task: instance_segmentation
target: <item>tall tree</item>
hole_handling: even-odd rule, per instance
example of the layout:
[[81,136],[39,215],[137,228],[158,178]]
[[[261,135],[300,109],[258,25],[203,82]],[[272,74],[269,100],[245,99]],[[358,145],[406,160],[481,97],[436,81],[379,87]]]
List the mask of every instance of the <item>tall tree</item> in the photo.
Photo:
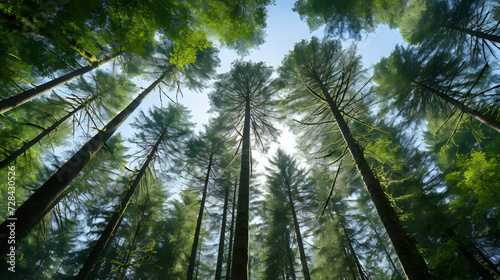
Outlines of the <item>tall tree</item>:
[[[294,90],[289,97],[290,107],[309,108],[311,114],[319,114],[319,122],[334,123],[343,139],[345,152],[349,151],[356,167],[376,208],[380,218],[391,240],[406,275],[410,279],[431,279],[426,263],[418,251],[415,240],[407,234],[380,183],[366,160],[362,149],[352,134],[345,117],[361,122],[357,117],[362,96],[366,96],[370,91],[367,87],[368,80],[363,78],[364,72],[361,68],[360,58],[355,54],[355,50],[341,51],[340,42],[327,40],[320,42],[316,37],[309,42],[303,41],[295,45],[294,50],[288,54],[281,69],[282,76]],[[329,119],[330,113],[333,120]]]
[[278,149],[277,155],[270,161],[273,167],[268,177],[268,181],[270,185],[271,192],[276,196],[279,192],[285,195],[281,198],[287,199],[287,204],[283,203],[283,205],[291,210],[292,221],[298,246],[304,279],[311,279],[307,262],[302,235],[300,228],[297,210],[298,205],[301,209],[307,204],[309,208],[314,206],[311,194],[312,182],[308,180],[305,170],[298,168],[297,163],[288,155],[283,150]]
[[[24,203],[19,207],[15,213],[18,234],[17,236],[18,240],[22,239],[44,212],[52,206],[61,193],[97,151],[102,148],[107,140],[154,89],[163,82],[169,89],[176,88],[180,90],[180,84],[183,80],[183,74],[187,75],[186,82],[187,86],[197,88],[202,87],[203,81],[215,70],[210,67],[217,63],[213,58],[214,50],[210,47],[206,56],[201,56],[198,62],[189,66],[184,69],[178,66],[166,63],[153,70],[160,71],[159,78],[140,94],[124,109],[93,137],[48,180]],[[7,238],[2,236],[0,246],[0,255],[3,255],[7,249]],[[0,227],[0,234],[8,233],[7,220]],[[163,56],[159,59],[168,60],[168,56]]]
[[421,1],[417,1],[412,5],[405,9],[403,16],[398,24],[400,32],[404,40],[412,44],[430,44],[433,48],[448,49],[453,49],[457,50],[457,54],[470,53],[474,59],[479,58],[487,59],[490,54],[494,54],[499,47],[500,39],[500,33],[497,22],[496,13],[497,6],[494,2],[482,0],[456,0],[452,1],[432,0],[425,0]]
[[21,155],[26,153],[27,151],[41,140],[52,132],[56,130],[65,122],[74,117],[74,122],[76,127],[81,126],[86,120],[95,124],[104,121],[113,115],[114,111],[120,108],[127,101],[129,93],[134,90],[134,85],[123,76],[115,78],[102,72],[97,72],[94,78],[94,83],[89,83],[83,79],[75,85],[70,87],[73,91],[69,98],[72,110],[68,112],[62,117],[46,128],[35,137],[26,143],[16,151],[0,162],[0,169],[8,165],[15,160]]
[[393,106],[399,109],[399,113],[407,119],[412,118],[419,120],[427,114],[437,114],[443,110],[449,112],[451,107],[456,109],[500,132],[500,122],[473,108],[491,103],[491,98],[487,92],[491,90],[488,81],[488,65],[478,69],[472,66],[470,62],[464,61],[460,57],[454,58],[448,53],[442,51],[434,55],[434,51],[424,48],[404,48],[398,45],[389,58],[383,58],[375,67],[374,79],[379,85],[377,93],[393,104]]
[[79,77],[88,72],[116,58],[117,54],[103,58],[94,64],[86,66],[65,75],[45,83],[41,85],[13,96],[1,101],[0,106],[0,113],[4,113],[18,106],[54,89],[74,79]]
[[232,267],[232,279],[248,279],[248,255],[249,237],[248,230],[249,222],[250,180],[251,168],[250,164],[251,158],[250,144],[252,131],[258,144],[264,147],[264,134],[275,136],[276,130],[268,118],[273,117],[272,98],[277,89],[276,83],[271,78],[272,70],[261,62],[255,63],[238,61],[232,64],[232,69],[229,73],[221,74],[215,85],[215,91],[209,95],[213,108],[220,113],[221,117],[229,122],[228,126],[235,130],[241,137],[242,147],[239,190],[238,195],[238,207],[236,219]]
[[299,14],[302,19],[306,21],[310,29],[314,30],[326,24],[325,31],[329,34],[342,37],[346,33],[351,37],[359,39],[362,31],[373,31],[378,23],[385,23],[393,27],[399,20],[404,9],[410,1],[404,0],[399,0],[395,1],[385,0],[378,1],[374,0],[363,1],[359,0],[346,2],[334,0],[327,0],[323,1],[317,0],[296,0],[293,10]]
[[[209,183],[214,180],[214,175],[222,171],[225,167],[221,165],[221,161],[227,148],[225,140],[218,135],[217,126],[213,127],[207,127],[204,135],[198,138],[193,139],[188,142],[186,151],[188,167],[187,168],[195,179],[193,183],[198,184],[198,183],[203,184],[201,192],[202,194],[200,202],[200,207],[195,232],[190,258],[187,277],[186,279],[193,279],[196,258],[203,217],[203,213],[205,210],[205,205]],[[199,174],[203,174],[205,178],[198,178]]]
[[[156,109],[149,112],[149,117],[142,113],[139,118],[134,124],[134,126],[141,129],[140,133],[135,136],[141,140],[134,140],[141,143],[141,147],[145,153],[150,151],[130,187],[127,191],[120,204],[117,212],[111,218],[107,226],[100,237],[77,276],[77,279],[86,279],[89,275],[103,250],[106,246],[128,206],[134,193],[146,172],[155,159],[158,159],[160,154],[163,154],[162,160],[168,161],[167,159],[175,156],[175,153],[179,153],[178,144],[185,137],[189,134],[190,123],[187,122],[187,110],[179,105],[176,106],[170,105],[165,109]],[[152,145],[149,150],[146,145]]]

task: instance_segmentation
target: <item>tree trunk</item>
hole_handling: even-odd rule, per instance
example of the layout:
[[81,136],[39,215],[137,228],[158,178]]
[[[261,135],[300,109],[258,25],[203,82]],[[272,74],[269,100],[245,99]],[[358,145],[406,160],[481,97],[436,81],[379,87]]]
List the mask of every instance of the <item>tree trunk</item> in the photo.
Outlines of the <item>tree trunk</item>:
[[225,191],[222,222],[221,227],[221,231],[219,241],[218,255],[217,262],[215,277],[216,280],[220,280],[221,278],[222,271],[222,267],[224,252],[225,232],[226,228],[227,218],[227,212],[229,196],[229,186]]
[[245,117],[244,122],[243,137],[240,174],[240,183],[238,197],[238,204],[235,229],[235,236],[233,254],[232,274],[231,278],[235,280],[248,280],[249,244],[249,191],[250,169],[250,98],[247,94],[245,108]]
[[199,236],[200,234],[203,215],[205,204],[208,185],[212,166],[212,162],[214,153],[211,152],[208,165],[207,172],[205,179],[199,213],[197,221],[193,243],[190,257],[190,261],[187,273],[187,280],[192,280],[193,278],[194,271],[196,259]]
[[132,257],[132,253],[134,252],[134,248],[137,242],[137,237],[142,227],[142,223],[144,219],[146,207],[146,205],[145,205],[141,214],[141,217],[138,223],[131,242],[130,243],[129,249],[126,256],[125,260],[122,266],[121,265],[118,271],[117,270],[117,275],[119,274],[120,275],[120,279],[125,279],[126,272],[129,266],[130,266],[130,262]]
[[380,219],[385,228],[405,273],[406,277],[410,280],[418,280],[431,279],[427,265],[425,261],[418,251],[415,240],[409,235],[405,231],[401,223],[388,198],[382,188],[379,181],[375,176],[366,160],[362,151],[354,138],[351,134],[350,130],[340,111],[333,100],[324,84],[320,81],[318,81],[321,87],[323,93],[345,142],[352,156],[357,169],[376,208]]
[[122,111],[91,139],[72,157],[49,179],[28,198],[15,212],[0,225],[0,256],[5,255],[12,245],[8,243],[8,237],[11,233],[10,227],[15,226],[15,242],[19,243],[36,222],[43,218],[41,214],[51,207],[52,205],[63,192],[69,184],[79,173],[95,154],[103,147],[106,142],[120,126],[155,88],[159,84],[163,77],[163,75],[147,88]]
[[381,244],[381,247],[386,255],[386,257],[390,263],[393,268],[393,273],[396,273],[400,279],[402,277],[397,267],[393,261],[391,255],[388,251],[385,245],[384,245],[382,237],[380,235],[376,229],[375,225],[374,225],[370,219],[371,218],[367,218],[368,221],[370,226],[374,232],[377,238]]
[[470,30],[468,29],[455,26],[447,25],[443,25],[443,27],[453,30],[461,32],[469,35],[475,37],[485,40],[488,40],[493,42],[500,43],[500,36],[486,33],[479,31]]
[[459,101],[435,89],[423,84],[419,82],[414,81],[414,83],[420,86],[425,89],[430,91],[443,100],[457,108],[463,112],[466,113],[473,118],[495,130],[500,133],[500,123],[496,121],[485,116],[479,112],[473,109]]
[[153,148],[130,187],[127,191],[119,206],[117,211],[113,214],[106,227],[97,241],[75,279],[86,279],[92,271],[99,258],[111,239],[119,224],[122,219],[125,212],[137,187],[138,187],[142,178],[145,174],[150,163],[154,157],[159,146],[163,139],[164,132],[158,139]]
[[21,155],[23,154],[42,139],[53,131],[72,116],[80,110],[86,106],[81,104],[80,106],[73,110],[62,118],[46,129],[30,141],[26,143],[20,148],[15,152],[1,162],[0,163],[0,170],[7,166]]
[[287,179],[286,186],[287,184],[288,196],[289,200],[293,219],[295,232],[297,237],[297,241],[299,249],[300,256],[302,267],[304,278],[306,280],[311,280],[310,275],[305,254],[302,238],[299,225],[293,200],[291,194],[291,187]]
[[456,237],[455,231],[449,228],[444,231],[449,238],[456,239],[455,241],[458,243],[458,247],[460,251],[467,261],[476,272],[482,279],[487,280],[495,280],[495,278],[493,274],[485,267],[481,264],[467,246],[463,244],[463,241]]
[[[289,263],[290,269],[290,273],[292,280],[296,280],[295,268],[294,263],[294,259],[291,247],[290,240],[290,233],[289,231],[285,231],[283,235],[283,237],[286,241],[286,249]],[[286,271],[287,270],[284,270],[284,274]],[[289,278],[287,274],[287,279]]]
[[228,253],[226,275],[226,279],[224,280],[230,280],[231,274],[231,266],[232,256],[233,240],[234,226],[235,214],[236,200],[237,180],[235,180],[235,184],[234,188],[232,206],[230,232],[229,244]]
[[351,260],[351,256],[347,251],[347,250],[343,245],[342,247],[344,256],[348,263],[349,270],[353,279],[353,280],[357,280],[356,270]]
[[0,113],[4,113],[14,108],[43,94],[52,90],[57,87],[66,83],[110,61],[117,57],[121,53],[118,53],[112,56],[106,57],[91,65],[83,67],[79,69],[34,88],[23,92],[11,97],[1,101],[0,104]]
[[[100,258],[98,258],[98,260],[95,264],[91,272],[87,278],[94,279],[98,279],[97,275],[99,272],[100,267],[102,263],[106,261],[106,259],[108,252],[109,247],[112,246],[112,243],[114,235],[113,234],[104,248]],[[109,273],[112,270],[110,264],[112,264],[111,261],[107,261],[107,263],[103,269],[103,271],[105,271]],[[123,220],[124,216],[122,216],[119,220],[116,226],[116,229],[120,228],[121,224]]]
[[351,251],[351,255],[353,256],[358,272],[359,275],[361,280],[367,280],[368,278],[365,274],[365,273],[357,255],[357,254],[352,244],[351,238],[350,237],[344,224],[339,217],[338,221],[342,228],[350,251]]

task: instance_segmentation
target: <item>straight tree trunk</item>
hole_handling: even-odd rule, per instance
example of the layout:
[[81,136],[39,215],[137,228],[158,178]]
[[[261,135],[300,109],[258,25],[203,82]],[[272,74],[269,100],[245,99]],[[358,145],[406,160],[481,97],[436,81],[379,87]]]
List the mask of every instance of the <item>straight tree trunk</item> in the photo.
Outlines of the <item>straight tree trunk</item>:
[[227,218],[227,212],[229,196],[229,189],[228,187],[225,191],[222,222],[221,227],[221,231],[219,241],[218,255],[217,262],[215,277],[216,280],[220,280],[221,279],[222,271],[222,267],[224,252],[225,232],[226,228]]
[[482,263],[483,265],[496,280],[500,279],[500,272],[497,267],[493,264],[491,260],[485,255],[483,251],[476,246],[472,241],[469,247],[478,260],[478,262]]
[[352,244],[352,243],[351,239],[343,222],[339,219],[339,222],[342,228],[350,251],[351,251],[351,255],[353,256],[358,272],[361,280],[367,280],[368,278],[363,270],[363,268],[360,262],[356,252]]
[[303,242],[297,217],[295,208],[291,193],[291,187],[288,181],[288,179],[286,183],[287,188],[288,196],[292,213],[293,220],[294,224],[295,233],[296,233],[300,256],[302,267],[304,278],[306,280],[311,280],[310,275],[308,267],[304,249]]
[[67,114],[62,118],[57,121],[34,138],[30,141],[26,143],[20,148],[18,150],[2,161],[0,163],[0,169],[2,169],[10,164],[27,151],[42,139],[53,131],[80,110],[86,106],[83,104],[78,107]]
[[324,84],[318,80],[325,99],[336,122],[354,162],[364,184],[376,208],[380,219],[385,228],[405,273],[406,277],[410,280],[418,280],[431,279],[428,267],[425,261],[418,251],[415,240],[409,235],[405,231],[401,223],[388,198],[382,188],[379,181],[375,176],[364,156],[363,152],[352,135],[348,126],[329,92]]
[[[109,247],[112,246],[112,242],[115,235],[112,235],[110,239],[104,248],[103,252],[101,253],[101,257],[99,258],[97,262],[94,266],[91,272],[87,278],[94,279],[98,279],[97,275],[102,264],[106,259],[108,252]],[[111,264],[111,261],[108,261],[106,265],[103,269],[103,271],[111,272],[111,266],[108,264]],[[119,220],[116,226],[117,229],[120,228],[121,224],[123,220],[124,216],[122,216]]]
[[[494,280],[496,279],[493,273],[492,273],[479,261],[478,260],[471,251],[469,246],[463,244],[461,240],[456,240],[457,243],[459,243],[458,246],[459,250],[471,266],[482,279],[487,280]],[[446,229],[445,232],[447,236],[454,239],[458,239],[456,236],[455,231],[451,229]]]
[[126,256],[124,263],[119,269],[117,272],[117,275],[120,274],[120,279],[125,279],[126,272],[127,270],[130,265],[130,263],[134,249],[135,246],[137,242],[137,237],[142,227],[142,223],[144,219],[146,207],[144,207],[142,213],[141,212],[141,217],[138,223],[131,242],[130,243],[129,249]]
[[15,241],[17,245],[38,220],[42,219],[41,214],[51,207],[52,205],[63,192],[69,184],[79,173],[95,154],[103,147],[106,142],[120,126],[155,88],[162,81],[163,75],[152,84],[137,97],[122,111],[91,139],[50,178],[25,201],[15,212],[0,225],[0,256],[4,256],[13,244],[8,244],[8,238],[11,233],[11,228],[15,226]]
[[475,37],[485,40],[491,41],[493,42],[500,43],[500,36],[486,33],[480,31],[476,31],[468,29],[455,26],[447,25],[443,25],[443,27],[453,30],[461,32],[469,35]]
[[423,84],[419,82],[413,81],[418,85],[425,89],[430,91],[438,97],[448,103],[452,105],[463,112],[466,113],[473,118],[495,130],[500,133],[500,123],[496,121],[485,116],[479,112],[473,109],[459,101],[435,89]]
[[381,246],[388,260],[393,268],[393,273],[395,273],[400,277],[398,278],[402,278],[397,267],[393,261],[391,256],[385,245],[382,243],[383,241],[382,237],[380,235],[376,229],[375,226],[369,218],[368,219],[369,224],[382,246]]
[[194,238],[190,257],[190,261],[187,273],[187,280],[192,280],[196,263],[197,250],[200,232],[201,232],[201,227],[205,205],[207,190],[212,166],[212,162],[214,153],[211,152],[208,166],[203,189],[202,199],[200,204],[200,208],[197,221]]
[[64,84],[112,60],[117,57],[120,53],[110,56],[106,57],[91,65],[86,66],[67,74],[46,83],[32,89],[28,90],[6,99],[0,102],[0,113],[4,113],[20,105],[37,97],[54,89],[59,86]]
[[345,258],[348,262],[348,264],[349,270],[353,279],[353,280],[357,280],[356,269],[354,268],[350,257],[351,257],[344,246],[342,246],[343,252]]
[[230,233],[229,243],[228,254],[227,263],[226,276],[225,280],[230,280],[231,275],[231,271],[232,265],[231,267],[232,256],[233,242],[234,228],[235,212],[236,204],[236,200],[237,180],[235,180],[235,184],[234,188],[232,206],[231,218]]
[[164,132],[158,139],[136,177],[127,191],[119,206],[117,211],[112,216],[97,242],[90,253],[75,279],[76,280],[80,280],[87,279],[97,262],[102,253],[109,243],[118,226],[121,221],[135,191],[139,185],[142,178],[146,173],[148,167],[155,155],[159,146],[163,139]]
[[248,94],[246,98],[244,124],[241,162],[240,175],[240,183],[238,197],[238,204],[235,229],[235,236],[233,254],[232,274],[231,278],[235,280],[248,280],[249,244],[249,199],[250,161],[250,97]]
[[[286,241],[286,250],[287,252],[290,269],[290,274],[292,278],[292,280],[296,280],[295,268],[294,263],[294,259],[291,248],[290,239],[290,232],[286,231],[285,233],[284,231],[284,238]],[[288,275],[287,278],[289,278]]]

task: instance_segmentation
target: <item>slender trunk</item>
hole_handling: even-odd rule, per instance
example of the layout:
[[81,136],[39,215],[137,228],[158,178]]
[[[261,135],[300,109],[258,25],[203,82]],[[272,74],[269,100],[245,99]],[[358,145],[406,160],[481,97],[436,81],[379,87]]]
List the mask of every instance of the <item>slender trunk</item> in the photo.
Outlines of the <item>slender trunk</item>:
[[349,270],[353,279],[353,280],[357,280],[356,270],[353,266],[351,259],[351,256],[347,251],[345,247],[346,246],[342,246],[344,256],[348,263]]
[[190,261],[187,273],[187,280],[192,280],[193,278],[194,271],[197,252],[198,242],[200,233],[204,210],[208,185],[212,166],[212,162],[214,153],[211,152],[208,166],[204,184],[202,198],[196,226],[194,238],[190,257]]
[[127,191],[119,206],[117,211],[113,214],[106,227],[97,241],[75,279],[87,279],[87,278],[93,269],[102,253],[107,246],[122,219],[125,212],[131,200],[132,196],[139,185],[142,178],[146,173],[148,167],[155,155],[164,135],[164,132],[158,139],[153,148],[129,189]]
[[66,83],[110,61],[117,57],[120,53],[102,59],[92,65],[86,66],[65,75],[50,81],[46,83],[32,89],[28,90],[6,99],[0,102],[0,113],[4,113],[14,108],[43,94],[52,90],[57,87]]
[[137,241],[137,237],[142,227],[142,222],[144,218],[145,214],[146,207],[144,207],[142,213],[141,212],[141,217],[138,223],[131,242],[130,243],[129,250],[127,250],[127,254],[124,263],[120,268],[117,273],[117,275],[120,274],[120,279],[125,279],[126,272],[129,266],[130,266],[130,262],[132,257],[132,254],[134,251],[135,246]]
[[[290,239],[290,232],[286,231],[284,233],[284,237],[283,237],[286,241],[286,249],[289,263],[290,269],[290,274],[292,278],[292,280],[296,280],[295,269],[294,263],[294,259],[291,248]],[[287,278],[289,278],[288,275]]]
[[297,217],[295,208],[293,200],[291,194],[291,188],[289,183],[287,182],[288,197],[289,199],[294,225],[295,232],[297,237],[297,241],[299,249],[300,256],[302,267],[304,278],[306,280],[311,280],[310,275],[307,263],[307,261],[304,249],[303,242]]
[[235,236],[233,253],[232,276],[231,278],[237,280],[248,280],[249,244],[249,191],[250,169],[250,98],[247,94],[245,109],[245,114],[242,144],[241,166],[240,173],[240,183],[238,197],[238,204],[235,229]]
[[397,267],[393,261],[391,255],[388,251],[384,243],[382,238],[376,229],[375,226],[369,218],[368,217],[369,224],[372,229],[374,232],[377,238],[381,244],[381,248],[382,248],[385,254],[387,259],[390,263],[393,268],[393,273],[396,273],[400,279],[402,277]]
[[216,280],[220,280],[221,278],[222,271],[222,267],[224,252],[224,248],[225,234],[227,219],[227,212],[229,196],[229,188],[227,188],[225,193],[223,210],[223,214],[221,227],[221,231],[219,241],[218,255],[217,262],[215,277]]
[[233,196],[231,217],[230,234],[229,243],[228,254],[227,263],[226,276],[226,280],[230,280],[231,274],[231,270],[232,252],[233,244],[234,226],[235,216],[236,196],[237,185],[238,181],[236,179],[235,182]]
[[473,109],[459,101],[435,89],[423,84],[419,82],[414,82],[418,85],[425,89],[430,91],[443,100],[454,106],[458,109],[467,114],[473,118],[495,130],[500,133],[500,123],[492,119]]
[[[102,254],[101,252],[102,257],[100,257],[94,266],[91,272],[87,278],[94,279],[98,279],[97,275],[99,272],[100,267],[102,263],[106,261],[107,256],[109,247],[112,246],[112,242],[115,235],[113,234],[110,238],[103,250]],[[110,264],[112,264],[111,261],[107,261],[107,263],[103,270],[109,273],[112,270]],[[119,220],[116,226],[116,229],[120,228],[121,224],[123,220],[124,216],[122,214],[122,216]],[[109,278],[107,274],[105,276]]]
[[471,242],[470,247],[474,254],[478,260],[478,262],[482,263],[483,265],[495,279],[500,279],[500,272],[498,269],[491,261],[483,252],[483,251],[478,248],[473,242]]
[[8,236],[15,230],[15,242],[19,243],[36,222],[43,218],[41,214],[45,212],[63,192],[69,184],[79,173],[95,154],[103,147],[106,142],[120,126],[124,122],[159,83],[164,75],[152,84],[144,91],[90,140],[72,157],[50,178],[25,201],[15,212],[0,225],[0,256],[5,255],[12,245],[8,241]]
[[360,262],[356,252],[352,244],[352,243],[351,239],[343,222],[339,218],[339,222],[343,230],[347,243],[348,246],[352,256],[353,256],[358,272],[361,280],[366,280],[368,279],[363,270],[363,268]]
[[86,106],[81,104],[80,106],[73,110],[62,118],[43,131],[38,135],[30,141],[26,143],[20,148],[18,150],[2,161],[0,163],[0,170],[7,166],[32,147],[42,139],[53,131],[80,110]]
[[321,88],[332,113],[345,142],[354,160],[356,167],[377,210],[377,212],[386,230],[405,273],[406,277],[410,280],[416,280],[431,279],[427,265],[425,261],[418,251],[415,240],[409,235],[405,231],[401,223],[388,198],[382,188],[378,179],[376,178],[364,156],[363,152],[352,135],[349,128],[342,115],[325,86],[320,82]]
[[480,263],[474,255],[469,249],[468,246],[464,245],[462,241],[457,238],[454,230],[452,229],[446,229],[445,232],[447,236],[453,239],[455,239],[458,244],[459,251],[460,251],[467,261],[476,272],[482,279],[487,280],[495,280],[495,276],[485,267]]
[[494,41],[492,42],[500,43],[500,36],[486,33],[480,31],[476,31],[468,29],[455,26],[447,25],[443,25],[443,27],[453,30],[457,31],[485,40]]

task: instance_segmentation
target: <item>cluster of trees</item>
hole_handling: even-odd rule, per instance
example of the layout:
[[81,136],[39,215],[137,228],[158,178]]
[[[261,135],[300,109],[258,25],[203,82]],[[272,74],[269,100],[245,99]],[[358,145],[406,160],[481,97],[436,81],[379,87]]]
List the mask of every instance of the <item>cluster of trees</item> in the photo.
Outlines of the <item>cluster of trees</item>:
[[[298,0],[294,9],[313,29],[326,24],[328,36],[297,42],[276,72],[262,62],[235,61],[230,72],[216,75],[219,53],[210,39],[242,53],[263,42],[267,6],[272,1],[164,1],[80,0],[39,2],[27,0],[0,3],[0,104],[1,112],[0,167],[4,174],[15,169],[15,188],[3,183],[0,194],[4,202],[15,201],[15,207],[1,207],[0,255],[11,254],[11,223],[15,221],[15,273],[6,256],[0,264],[1,274],[14,279],[226,279],[498,279],[500,260],[499,171],[500,125],[496,52],[499,41],[497,2],[484,0],[344,1]],[[335,35],[358,37],[374,29],[380,22],[398,28],[409,45],[398,47],[371,70],[364,68],[354,45],[345,49]],[[214,117],[196,134],[187,108],[174,102],[171,92],[205,89],[213,79],[209,99]],[[264,174],[256,174],[254,153],[266,150],[278,136],[277,123],[282,121],[297,135],[300,155],[277,149]],[[168,104],[139,112],[132,125],[135,134],[127,140],[115,132],[157,88]],[[134,77],[153,81],[147,88],[136,88]],[[306,156],[308,165],[297,163]]]

